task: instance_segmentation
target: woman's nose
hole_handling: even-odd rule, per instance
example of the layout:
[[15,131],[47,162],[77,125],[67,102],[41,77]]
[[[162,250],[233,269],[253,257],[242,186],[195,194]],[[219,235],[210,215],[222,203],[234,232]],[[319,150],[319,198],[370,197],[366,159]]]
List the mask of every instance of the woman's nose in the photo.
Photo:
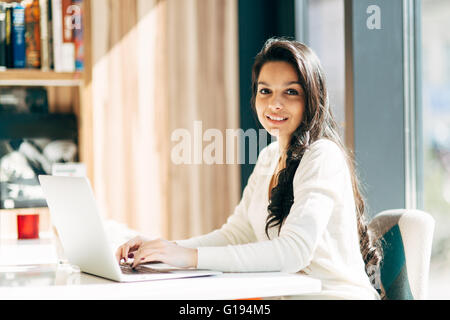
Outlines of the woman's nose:
[[282,108],[283,107],[283,103],[281,99],[280,95],[276,94],[274,94],[269,102],[269,107],[274,108],[272,109],[278,110]]

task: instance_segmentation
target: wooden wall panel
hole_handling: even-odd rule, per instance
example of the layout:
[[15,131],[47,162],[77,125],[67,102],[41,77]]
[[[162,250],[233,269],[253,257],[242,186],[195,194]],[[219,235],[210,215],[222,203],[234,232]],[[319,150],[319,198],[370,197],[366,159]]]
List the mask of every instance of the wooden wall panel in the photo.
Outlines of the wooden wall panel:
[[169,238],[183,238],[207,232],[220,226],[232,212],[239,199],[239,165],[176,165],[171,162],[170,153],[174,144],[170,139],[173,131],[180,128],[193,129],[194,121],[202,121],[204,130],[214,128],[221,130],[225,138],[225,128],[238,129],[237,52],[236,1],[158,0],[97,0],[91,2],[92,20],[92,108],[93,177],[96,193],[105,215],[151,236],[161,236]]

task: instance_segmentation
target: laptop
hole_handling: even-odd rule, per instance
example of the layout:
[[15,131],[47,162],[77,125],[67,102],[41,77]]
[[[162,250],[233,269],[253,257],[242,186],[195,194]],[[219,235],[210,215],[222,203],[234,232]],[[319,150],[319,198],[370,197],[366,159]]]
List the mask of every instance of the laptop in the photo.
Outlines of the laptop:
[[75,177],[40,175],[39,180],[49,208],[51,219],[58,232],[65,255],[70,263],[79,267],[81,271],[90,274],[120,282],[127,282],[168,279],[207,276],[221,274],[219,271],[175,268],[165,264],[144,264],[133,270],[127,265],[119,265],[115,257],[115,249],[108,240],[89,180],[85,177]]

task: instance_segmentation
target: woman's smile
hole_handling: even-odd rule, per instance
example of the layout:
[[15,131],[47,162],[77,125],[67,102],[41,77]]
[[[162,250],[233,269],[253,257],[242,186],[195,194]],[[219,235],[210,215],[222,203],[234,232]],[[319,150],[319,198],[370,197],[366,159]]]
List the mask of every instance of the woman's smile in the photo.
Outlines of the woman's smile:
[[273,124],[277,125],[282,124],[288,121],[288,117],[276,116],[277,115],[266,114],[265,117],[266,115],[267,120]]

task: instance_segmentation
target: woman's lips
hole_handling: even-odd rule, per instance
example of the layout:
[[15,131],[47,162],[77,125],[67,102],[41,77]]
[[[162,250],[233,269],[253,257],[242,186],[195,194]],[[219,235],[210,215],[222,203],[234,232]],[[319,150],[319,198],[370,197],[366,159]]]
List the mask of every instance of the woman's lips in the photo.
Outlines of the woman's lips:
[[[266,118],[270,123],[275,124],[281,124],[287,121],[289,119],[285,117],[284,117],[268,115],[265,115]],[[281,119],[283,120],[280,120]]]

